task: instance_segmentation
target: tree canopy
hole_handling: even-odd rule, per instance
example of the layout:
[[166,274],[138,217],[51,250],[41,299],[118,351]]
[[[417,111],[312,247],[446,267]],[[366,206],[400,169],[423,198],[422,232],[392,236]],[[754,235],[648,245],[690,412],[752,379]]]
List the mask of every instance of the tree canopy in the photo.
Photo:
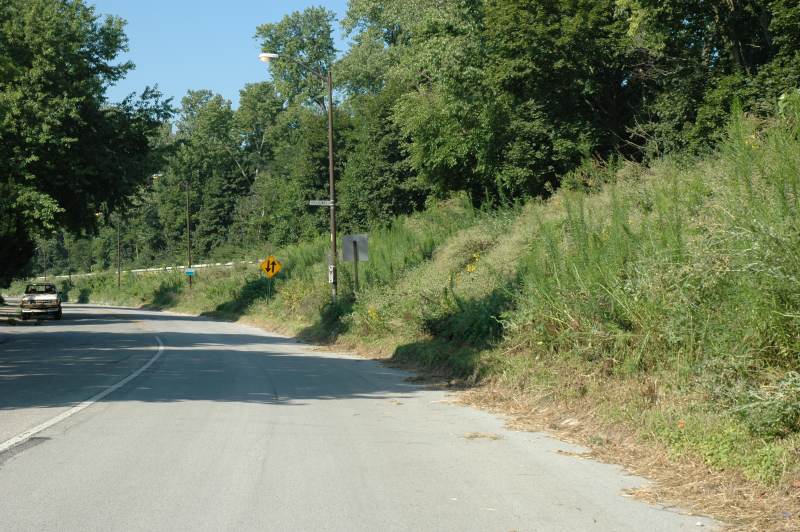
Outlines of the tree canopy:
[[0,258],[0,285],[32,257],[35,238],[51,235],[58,227],[76,231],[93,227],[97,210],[104,204],[109,210],[119,207],[153,165],[150,135],[169,114],[169,108],[156,89],[147,89],[138,97],[132,96],[117,104],[110,104],[105,97],[105,89],[134,67],[130,62],[113,63],[127,45],[122,19],[114,17],[99,18],[91,7],[80,1],[34,0],[0,0]]
[[[330,70],[335,84],[335,167],[341,228],[361,232],[424,206],[428,199],[466,191],[476,204],[492,205],[545,195],[588,159],[608,162],[621,157],[642,162],[672,152],[699,154],[715,146],[733,105],[760,116],[775,112],[779,97],[800,87],[800,0],[731,0],[726,2],[623,0],[351,0],[340,26],[351,40],[347,51],[334,50],[335,14],[319,6],[291,13],[278,22],[255,26],[255,38],[264,52],[279,54],[269,65],[270,80],[243,87],[238,109],[210,90],[192,90],[183,99],[174,127],[150,134],[164,114],[156,94],[110,106],[103,100],[103,87],[131,67],[109,62],[126,44],[119,19],[98,20],[81,2],[0,0],[5,14],[24,5],[30,16],[6,20],[0,52],[0,80],[4,88],[0,109],[6,178],[0,185],[14,190],[3,198],[17,215],[2,218],[2,234],[27,234],[28,227],[80,226],[100,203],[118,207],[125,197],[128,207],[123,249],[125,263],[182,262],[186,235],[184,187],[189,186],[191,229],[198,258],[228,258],[313,236],[327,229],[326,213],[308,206],[308,200],[327,198],[327,107],[324,77]],[[110,263],[110,244],[83,247],[92,257],[81,262],[99,269]],[[154,153],[160,154],[162,180],[136,188]],[[59,47],[59,58],[33,52],[48,48],[30,40],[73,39],[76,47]],[[53,69],[56,62],[76,65],[62,76]]]

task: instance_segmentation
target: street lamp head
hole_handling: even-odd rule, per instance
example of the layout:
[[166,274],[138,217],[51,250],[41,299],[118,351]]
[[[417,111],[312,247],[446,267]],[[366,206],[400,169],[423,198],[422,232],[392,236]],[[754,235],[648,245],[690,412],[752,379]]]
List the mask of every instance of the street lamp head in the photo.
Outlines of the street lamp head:
[[279,55],[274,53],[263,53],[259,54],[259,60],[265,63],[269,63],[271,60],[276,59],[280,56]]

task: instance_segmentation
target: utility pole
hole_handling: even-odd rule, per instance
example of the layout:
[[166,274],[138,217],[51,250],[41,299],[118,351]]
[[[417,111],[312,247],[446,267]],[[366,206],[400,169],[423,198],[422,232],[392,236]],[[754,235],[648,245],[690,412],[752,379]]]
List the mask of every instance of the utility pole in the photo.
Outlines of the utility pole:
[[333,110],[334,104],[332,92],[332,74],[329,66],[326,74],[314,67],[304,63],[290,56],[282,56],[276,53],[265,53],[258,54],[261,61],[267,63],[280,57],[293,63],[306,70],[327,85],[327,90],[329,103],[327,107],[328,121],[329,180],[330,216],[331,250],[331,255],[328,273],[332,291],[333,302],[337,297],[337,234],[335,204],[334,157],[333,126]]
[[[189,195],[190,185],[188,179],[185,183],[186,187],[186,220],[187,242],[187,248],[188,268],[192,268],[191,240],[190,231],[190,193]],[[188,283],[190,290],[192,287],[192,275],[188,275]]]
[[328,137],[329,159],[329,180],[330,210],[331,253],[331,261],[329,279],[332,289],[332,294],[333,302],[336,303],[337,293],[337,236],[335,205],[334,160],[333,125],[333,107],[332,84],[332,75],[329,68],[327,75],[327,84],[329,104],[328,107]]

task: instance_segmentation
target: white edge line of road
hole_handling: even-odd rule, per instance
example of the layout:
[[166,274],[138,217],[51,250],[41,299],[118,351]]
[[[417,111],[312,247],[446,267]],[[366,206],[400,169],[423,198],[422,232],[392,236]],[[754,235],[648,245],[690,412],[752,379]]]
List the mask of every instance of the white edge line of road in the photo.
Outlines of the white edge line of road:
[[146,370],[161,357],[164,349],[164,345],[158,336],[156,336],[158,347],[156,354],[151,358],[140,368],[121,380],[88,399],[60,414],[0,444],[0,454],[26,441],[38,433],[47,429],[83,410],[127,384],[137,377]]

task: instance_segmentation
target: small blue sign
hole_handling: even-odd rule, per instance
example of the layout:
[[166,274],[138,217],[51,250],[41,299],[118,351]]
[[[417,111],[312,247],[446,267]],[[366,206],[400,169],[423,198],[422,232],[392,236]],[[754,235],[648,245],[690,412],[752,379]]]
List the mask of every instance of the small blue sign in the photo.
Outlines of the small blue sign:
[[195,270],[191,268],[187,268],[184,272],[186,276],[192,276],[195,274]]

